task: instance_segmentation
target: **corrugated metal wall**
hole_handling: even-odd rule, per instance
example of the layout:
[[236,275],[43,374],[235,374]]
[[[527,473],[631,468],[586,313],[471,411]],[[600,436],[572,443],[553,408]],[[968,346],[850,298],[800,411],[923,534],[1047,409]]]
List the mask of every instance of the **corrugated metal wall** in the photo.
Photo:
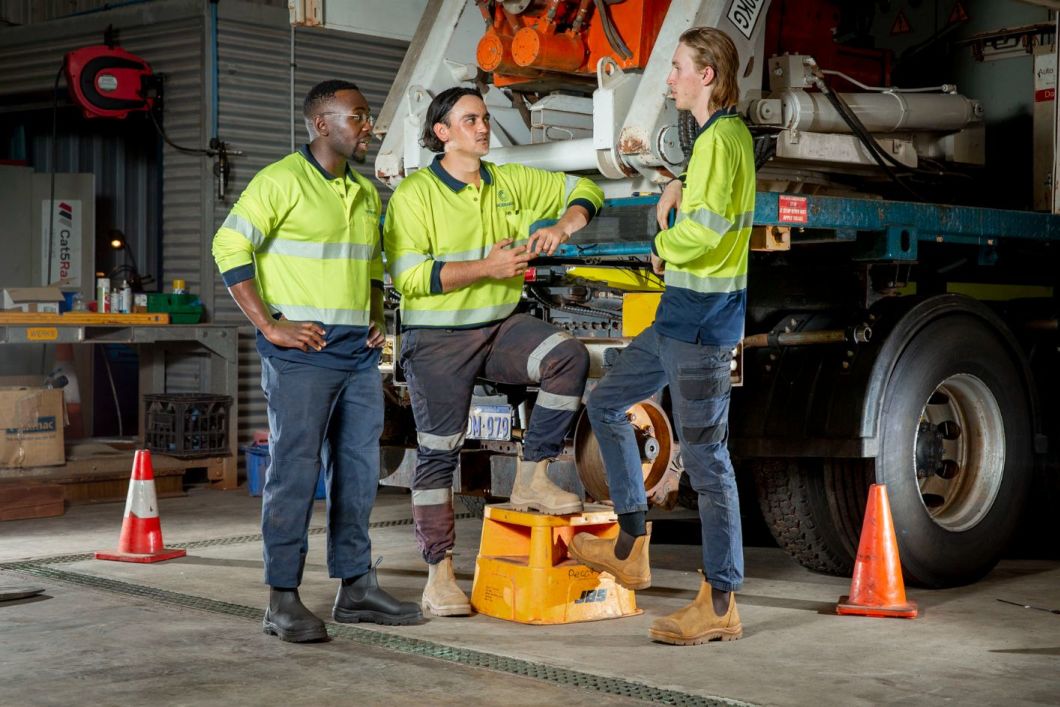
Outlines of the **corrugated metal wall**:
[[[23,25],[48,21],[75,15],[82,15],[119,7],[160,1],[158,0],[0,0],[0,22],[7,24]],[[243,0],[250,3],[283,8],[287,8],[287,0]]]
[[[164,122],[171,139],[179,145],[204,146],[205,95],[204,84],[205,13],[203,0],[161,0],[24,26],[0,29],[0,99],[9,105],[37,101],[50,106],[55,74],[66,51],[102,42],[105,28],[114,26],[121,46],[147,60],[155,72],[166,76]],[[207,226],[203,206],[202,187],[211,167],[205,158],[187,155],[166,147],[163,152],[162,199],[162,283],[179,276],[195,289],[202,284],[201,235]],[[59,167],[88,168],[95,172],[99,201],[110,198],[100,189],[123,189],[125,225],[158,221],[158,199],[147,197],[155,181],[144,173],[143,166],[131,168],[113,155],[96,160],[74,159],[72,148],[73,137],[68,135],[60,140],[60,156]],[[202,369],[195,360],[170,370],[173,390],[198,390]],[[142,260],[158,248],[157,234],[149,233],[152,243],[138,246]]]
[[[291,34],[285,2],[247,2],[228,0],[218,5],[219,137],[244,155],[232,157],[232,178],[225,201],[217,200],[211,160],[164,149],[162,284],[181,277],[193,292],[200,293],[213,321],[240,323],[240,438],[245,440],[253,429],[267,427],[266,408],[260,388],[260,362],[255,350],[253,330],[233,303],[209,258],[212,235],[244,187],[258,170],[290,152],[292,117],[290,58]],[[63,52],[99,41],[108,23],[119,29],[121,45],[149,61],[155,70],[166,74],[165,127],[171,138],[180,145],[205,146],[212,134],[209,118],[211,82],[210,20],[207,0],[160,0],[19,28],[0,29],[0,94],[49,94]],[[295,30],[294,145],[307,141],[301,117],[301,100],[312,85],[327,78],[344,78],[358,83],[374,110],[380,109],[404,57],[407,43],[380,38],[302,29]],[[170,369],[167,384],[173,390],[198,390],[204,370],[195,359]],[[48,0],[39,18],[97,7],[102,2]],[[376,146],[359,170],[371,178]],[[16,21],[10,12],[11,2],[2,4],[5,19]],[[25,21],[33,20],[28,6]]]
[[[178,143],[200,144],[201,134],[203,19],[200,2],[184,1],[160,3],[154,9],[143,6],[0,31],[0,97],[10,109],[20,102],[28,107],[49,106],[55,75],[65,51],[101,42],[104,29],[110,24],[118,29],[122,47],[147,59],[155,71],[166,74],[166,127]],[[114,226],[126,231],[144,268],[151,271],[157,240],[158,203],[148,196],[157,190],[153,146],[121,144],[120,129],[110,124],[91,137],[60,130],[57,169],[95,172],[98,201],[113,212]],[[165,156],[163,227],[165,233],[201,232],[201,208],[189,208],[187,194],[198,191],[200,160],[166,149]],[[38,172],[51,169],[50,128],[46,136],[38,135],[31,145]],[[179,260],[167,263],[167,268],[181,273],[178,277],[200,280],[199,267]],[[135,132],[145,134],[142,125]]]
[[[214,202],[213,221],[219,226],[244,187],[259,169],[291,152],[292,103],[290,86],[291,34],[287,13],[269,8],[240,9],[240,3],[223,3],[220,7],[219,36],[219,109],[221,138],[246,154],[233,158],[233,179],[226,202]],[[407,49],[406,42],[299,28],[294,34],[294,146],[302,145],[308,140],[301,116],[301,101],[312,86],[325,79],[340,78],[356,82],[374,109],[380,109]],[[214,319],[241,323],[240,352],[240,437],[245,440],[253,429],[267,428],[266,405],[260,386],[260,360],[255,349],[254,332],[227,292],[219,276],[214,277]],[[374,145],[365,164],[356,168],[372,179],[375,153]],[[386,199],[388,190],[381,186],[381,195]]]

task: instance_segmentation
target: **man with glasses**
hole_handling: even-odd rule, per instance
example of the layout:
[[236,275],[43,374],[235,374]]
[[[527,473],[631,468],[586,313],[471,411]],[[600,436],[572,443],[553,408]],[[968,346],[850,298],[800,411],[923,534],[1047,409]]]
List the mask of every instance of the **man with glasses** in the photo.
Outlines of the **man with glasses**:
[[232,297],[257,330],[257,347],[262,359],[262,385],[268,404],[271,461],[264,484],[262,518],[265,581],[271,589],[263,630],[286,641],[301,642],[327,639],[324,623],[302,604],[298,594],[308,547],[307,533],[317,481],[323,461],[327,484],[327,560],[329,576],[341,579],[333,611],[335,621],[405,625],[423,619],[418,604],[398,601],[379,587],[372,562],[368,523],[379,479],[379,440],[383,423],[383,398],[377,364],[384,337],[382,286],[383,272],[378,224],[382,205],[376,187],[350,167],[349,161],[364,163],[372,121],[367,101],[353,83],[334,80],[315,85],[305,98],[303,112],[311,142],[255,175],[214,238],[213,254]]

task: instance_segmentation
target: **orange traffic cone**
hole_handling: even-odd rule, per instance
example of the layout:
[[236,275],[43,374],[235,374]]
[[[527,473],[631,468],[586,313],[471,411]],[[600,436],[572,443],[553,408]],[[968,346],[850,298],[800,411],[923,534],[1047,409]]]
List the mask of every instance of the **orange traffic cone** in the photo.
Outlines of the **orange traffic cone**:
[[160,524],[150,450],[136,450],[118,548],[116,551],[96,551],[95,559],[143,563],[151,563],[186,556],[186,550],[164,547]]
[[841,596],[836,608],[837,614],[882,617],[914,618],[919,613],[916,604],[906,598],[896,538],[885,485],[874,484],[870,486],[865,517],[849,596]]

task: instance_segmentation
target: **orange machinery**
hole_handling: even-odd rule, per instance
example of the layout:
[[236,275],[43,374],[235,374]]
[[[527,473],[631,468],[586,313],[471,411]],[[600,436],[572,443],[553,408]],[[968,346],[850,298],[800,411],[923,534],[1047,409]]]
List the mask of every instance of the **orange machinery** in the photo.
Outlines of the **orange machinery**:
[[512,85],[557,75],[592,78],[600,58],[610,57],[623,69],[642,68],[646,66],[671,0],[475,0],[488,27],[478,45],[476,55],[479,67],[493,74],[493,83],[498,86]]

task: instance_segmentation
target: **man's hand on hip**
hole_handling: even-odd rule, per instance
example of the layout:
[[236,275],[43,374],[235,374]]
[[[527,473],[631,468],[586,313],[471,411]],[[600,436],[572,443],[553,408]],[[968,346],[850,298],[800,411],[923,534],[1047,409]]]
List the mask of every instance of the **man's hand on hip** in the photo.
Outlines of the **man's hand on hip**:
[[295,348],[305,351],[312,349],[318,351],[322,350],[326,345],[324,338],[325,330],[319,325],[313,322],[292,321],[281,318],[273,321],[261,330],[264,337],[276,346],[286,348]]
[[367,346],[370,348],[382,348],[386,339],[385,334],[379,324],[373,321],[370,326],[367,338]]
[[665,271],[665,261],[655,254],[651,254],[651,263],[653,272],[659,276],[663,276]]

